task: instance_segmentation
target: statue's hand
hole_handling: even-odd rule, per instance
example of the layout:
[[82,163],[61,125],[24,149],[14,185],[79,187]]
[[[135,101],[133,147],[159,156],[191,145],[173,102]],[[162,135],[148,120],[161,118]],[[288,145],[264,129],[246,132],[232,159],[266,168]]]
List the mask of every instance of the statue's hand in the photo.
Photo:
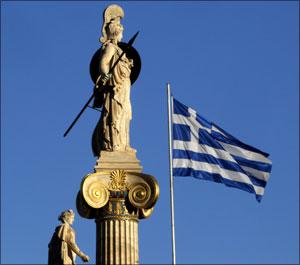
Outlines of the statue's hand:
[[88,258],[90,257],[84,254],[81,256],[81,258],[84,262],[88,262],[90,258]]
[[102,74],[101,76],[101,80],[103,84],[104,86],[108,80],[112,77],[112,74]]
[[131,59],[127,60],[129,61],[129,66],[131,69],[134,65],[134,61]]
[[99,88],[99,81],[101,81],[103,86],[104,85],[105,85],[108,80],[112,77],[112,74],[101,74],[96,81],[95,87],[98,88]]

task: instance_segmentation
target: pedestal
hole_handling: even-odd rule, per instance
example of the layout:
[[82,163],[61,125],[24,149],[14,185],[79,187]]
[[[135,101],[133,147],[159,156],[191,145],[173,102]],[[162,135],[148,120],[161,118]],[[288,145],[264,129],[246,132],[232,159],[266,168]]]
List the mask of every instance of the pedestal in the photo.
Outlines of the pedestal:
[[80,190],[77,196],[77,210],[81,216],[90,219],[95,219],[96,225],[96,264],[139,264],[138,235],[138,225],[139,219],[143,219],[148,217],[152,214],[154,207],[159,195],[159,187],[156,180],[153,176],[141,173],[142,168],[134,153],[118,152],[101,152],[100,156],[95,167],[95,172],[84,177],[82,181]]
[[141,167],[140,162],[136,157],[136,151],[134,150],[130,152],[120,151],[108,152],[110,151],[101,151],[100,154],[99,158],[96,162],[95,170],[97,171],[110,170],[121,169],[129,171],[138,172],[142,172],[142,165]]

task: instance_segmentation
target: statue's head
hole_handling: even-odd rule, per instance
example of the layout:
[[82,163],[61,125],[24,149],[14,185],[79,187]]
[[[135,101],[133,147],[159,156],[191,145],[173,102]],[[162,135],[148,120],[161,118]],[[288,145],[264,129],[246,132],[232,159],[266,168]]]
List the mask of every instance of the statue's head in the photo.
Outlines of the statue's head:
[[123,37],[123,27],[120,23],[116,21],[113,21],[107,25],[106,30],[108,39],[115,43],[117,43],[121,41]]
[[120,23],[120,21],[124,16],[124,12],[122,8],[119,6],[114,4],[109,6],[104,10],[103,15],[102,38],[101,36],[100,41],[100,42],[104,43],[108,41],[109,40],[113,42],[120,42],[123,36],[123,27]]
[[64,211],[59,215],[58,220],[64,223],[72,224],[74,221],[75,214],[74,213],[72,209],[71,209]]

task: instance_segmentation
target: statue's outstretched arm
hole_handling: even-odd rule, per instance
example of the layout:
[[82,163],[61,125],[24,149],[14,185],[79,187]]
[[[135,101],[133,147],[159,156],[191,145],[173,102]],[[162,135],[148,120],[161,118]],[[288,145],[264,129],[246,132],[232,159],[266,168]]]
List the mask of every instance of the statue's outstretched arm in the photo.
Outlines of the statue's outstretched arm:
[[80,257],[85,261],[88,261],[89,259],[89,257],[82,252],[80,250],[77,244],[76,245],[75,236],[74,232],[72,232],[68,242],[67,243],[68,245],[74,253]]

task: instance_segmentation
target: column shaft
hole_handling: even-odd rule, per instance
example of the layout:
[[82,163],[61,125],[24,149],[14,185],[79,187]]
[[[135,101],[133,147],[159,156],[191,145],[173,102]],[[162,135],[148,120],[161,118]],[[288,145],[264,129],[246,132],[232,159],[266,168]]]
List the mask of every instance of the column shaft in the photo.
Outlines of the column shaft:
[[136,220],[105,219],[103,220],[97,220],[96,223],[97,236],[96,241],[96,265],[111,264],[139,264],[138,249],[138,221]]

